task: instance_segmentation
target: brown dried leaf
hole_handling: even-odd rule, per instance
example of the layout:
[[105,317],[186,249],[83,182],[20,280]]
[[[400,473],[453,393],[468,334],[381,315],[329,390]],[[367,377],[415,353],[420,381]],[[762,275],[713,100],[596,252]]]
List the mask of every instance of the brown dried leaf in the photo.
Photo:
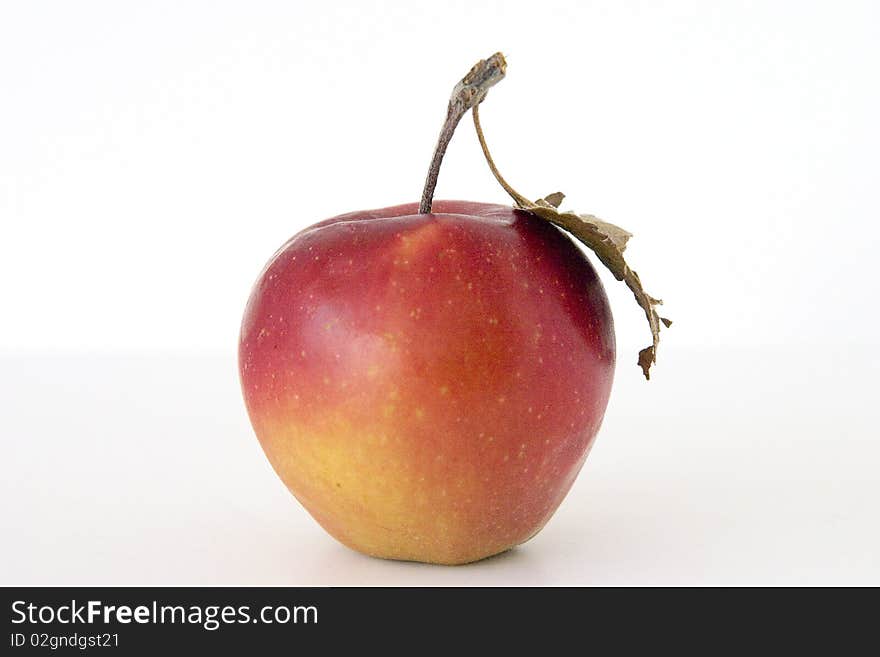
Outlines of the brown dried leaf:
[[555,192],[551,194],[538,201],[540,203],[544,202],[555,208],[559,208],[560,205],[565,196],[562,192]]
[[616,225],[605,222],[592,215],[579,215],[582,220],[595,226],[597,230],[607,236],[621,253],[625,251],[628,240],[632,237],[632,234]]

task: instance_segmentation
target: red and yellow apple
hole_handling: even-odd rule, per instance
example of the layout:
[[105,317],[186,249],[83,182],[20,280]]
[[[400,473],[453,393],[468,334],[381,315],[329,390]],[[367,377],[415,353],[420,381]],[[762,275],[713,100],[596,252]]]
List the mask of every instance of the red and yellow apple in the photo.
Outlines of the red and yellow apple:
[[419,214],[415,204],[337,216],[298,233],[276,253],[259,277],[246,307],[239,345],[241,383],[250,419],[269,461],[291,492],[329,533],[351,548],[380,557],[448,564],[466,563],[504,551],[535,536],[559,506],[582,466],[601,423],[611,389],[615,357],[613,323],[603,287],[586,256],[565,233],[536,216],[504,206],[457,201],[435,201],[431,213]]

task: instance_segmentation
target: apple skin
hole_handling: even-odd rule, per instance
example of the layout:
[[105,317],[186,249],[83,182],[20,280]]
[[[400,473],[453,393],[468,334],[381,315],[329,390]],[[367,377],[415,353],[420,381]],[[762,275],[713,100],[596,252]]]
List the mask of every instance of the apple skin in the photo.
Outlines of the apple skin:
[[238,353],[241,383],[252,426],[271,464],[290,491],[330,534],[351,548],[376,557],[460,565],[502,552],[535,536],[559,506],[583,464],[602,421],[612,385],[615,357],[613,321],[603,287],[587,258],[567,235],[543,220],[505,206],[459,201],[435,201],[431,215],[418,215],[416,203],[343,215],[314,225],[288,240],[267,264],[253,288],[243,319]]

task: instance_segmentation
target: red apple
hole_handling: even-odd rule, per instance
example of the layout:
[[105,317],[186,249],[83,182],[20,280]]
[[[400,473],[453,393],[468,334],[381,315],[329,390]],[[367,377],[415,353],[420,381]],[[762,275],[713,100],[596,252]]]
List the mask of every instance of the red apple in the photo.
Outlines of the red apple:
[[[454,89],[420,203],[343,215],[321,222],[296,235],[277,252],[257,280],[245,312],[239,347],[241,381],[250,418],[267,457],[285,484],[327,531],[349,547],[380,557],[448,564],[466,563],[504,551],[535,536],[559,506],[584,462],[601,423],[611,389],[615,358],[613,323],[604,289],[586,256],[561,227],[594,252],[615,277],[627,285],[647,318],[654,341],[639,353],[638,363],[647,378],[656,357],[660,326],[672,323],[656,313],[661,301],[647,294],[622,255],[631,233],[595,217],[557,210],[563,196],[558,192],[533,203],[504,181],[488,152],[477,110],[489,88],[505,76],[506,60],[498,53],[477,63]],[[493,175],[519,208],[461,201],[432,201],[439,168],[457,123],[471,109],[479,141]]]
[[240,337],[240,373],[248,413],[266,455],[283,482],[322,526],[344,544],[373,556],[448,564],[466,563],[504,551],[533,537],[554,513],[580,470],[601,423],[611,389],[615,357],[613,322],[604,290],[589,260],[567,235],[539,217],[509,207],[460,201],[436,201],[430,214],[419,214],[414,204],[338,216],[300,232],[277,252],[259,277],[246,308]]

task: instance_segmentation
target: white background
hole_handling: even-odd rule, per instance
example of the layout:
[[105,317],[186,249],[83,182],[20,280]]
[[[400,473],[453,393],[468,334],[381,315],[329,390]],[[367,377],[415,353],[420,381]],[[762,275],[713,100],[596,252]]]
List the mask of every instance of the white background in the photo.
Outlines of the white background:
[[[0,450],[0,583],[561,584],[880,583],[876,409],[880,193],[880,9],[872,2],[325,2],[7,2],[0,7]],[[593,213],[635,232],[628,258],[676,325],[664,334],[654,380],[645,385],[633,361],[648,338],[644,320],[623,286],[604,276],[616,315],[619,361],[615,392],[597,445],[568,500],[538,538],[507,555],[461,569],[380,562],[351,553],[328,538],[277,482],[250,431],[240,398],[234,354],[239,321],[250,286],[271,252],[298,229],[335,214],[417,200],[451,87],[476,60],[499,49],[508,56],[508,78],[492,90],[481,112],[489,143],[506,178],[529,197],[563,189],[572,208]],[[436,196],[507,202],[482,160],[469,120],[464,120],[448,152]]]

